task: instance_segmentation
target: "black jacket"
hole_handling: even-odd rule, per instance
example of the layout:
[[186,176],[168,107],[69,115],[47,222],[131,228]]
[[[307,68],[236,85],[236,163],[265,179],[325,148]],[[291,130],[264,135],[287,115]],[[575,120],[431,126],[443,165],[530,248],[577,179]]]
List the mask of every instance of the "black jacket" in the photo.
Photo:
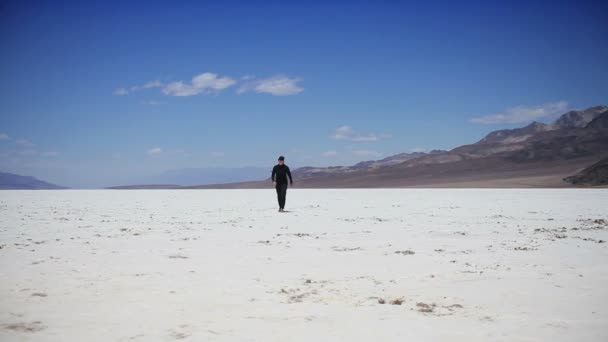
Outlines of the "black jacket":
[[293,182],[290,170],[288,166],[284,164],[282,165],[278,164],[273,167],[272,172],[272,177],[271,177],[273,182],[277,182],[279,184],[287,184],[287,177],[289,177],[289,181],[292,185],[294,183]]

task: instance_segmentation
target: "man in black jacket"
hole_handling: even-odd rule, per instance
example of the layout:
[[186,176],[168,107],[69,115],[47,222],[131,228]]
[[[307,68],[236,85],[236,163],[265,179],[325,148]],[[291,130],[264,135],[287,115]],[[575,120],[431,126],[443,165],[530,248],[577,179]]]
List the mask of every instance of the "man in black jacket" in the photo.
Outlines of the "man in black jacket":
[[289,167],[284,164],[284,157],[280,156],[278,159],[278,164],[273,167],[272,174],[272,180],[274,185],[277,192],[278,201],[279,205],[279,212],[283,212],[285,204],[286,199],[286,195],[288,184],[287,179],[289,176],[289,181],[292,186],[293,182]]

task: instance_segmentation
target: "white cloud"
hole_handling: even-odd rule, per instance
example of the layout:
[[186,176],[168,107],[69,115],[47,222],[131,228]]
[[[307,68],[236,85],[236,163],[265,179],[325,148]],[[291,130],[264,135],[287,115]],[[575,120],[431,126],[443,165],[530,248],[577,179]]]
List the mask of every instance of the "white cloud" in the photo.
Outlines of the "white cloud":
[[216,74],[207,72],[198,75],[192,78],[191,83],[185,83],[181,81],[172,82],[163,87],[163,93],[174,96],[190,96],[205,93],[216,92],[227,88],[235,84],[237,82],[229,77],[220,77]]
[[281,96],[292,95],[297,94],[303,91],[303,88],[299,87],[297,83],[299,79],[284,77],[275,77],[263,80],[258,83],[254,90],[259,93],[268,93],[277,96]]
[[560,114],[567,110],[568,106],[568,103],[564,101],[558,101],[560,102],[548,103],[537,106],[519,106],[507,109],[504,113],[499,113],[482,116],[471,119],[470,121],[474,123],[487,124],[503,124],[505,123],[510,124],[526,122],[543,118],[551,117],[555,115]]
[[[158,80],[148,82],[143,85],[139,85],[114,89],[113,93],[116,95],[125,95],[142,89],[157,88],[162,88],[162,92],[167,95],[178,96],[190,96],[207,93],[216,93],[234,85],[237,81],[227,76],[219,77],[216,73],[207,72],[194,76],[190,82],[184,81],[173,81],[166,84]],[[242,84],[237,91],[238,94],[249,92],[262,93],[280,96],[295,95],[305,90],[297,84],[301,79],[282,75],[278,75],[262,79],[258,79],[253,75],[246,75],[239,78]]]
[[159,147],[156,147],[149,149],[147,152],[148,155],[158,155],[162,153],[164,151]]
[[353,128],[347,125],[338,127],[334,131],[330,136],[331,139],[338,140],[346,140],[360,142],[369,142],[376,141],[387,138],[390,138],[390,135],[386,134],[376,134],[374,133],[360,134],[353,130]]
[[141,88],[145,89],[157,87],[162,87],[163,85],[163,83],[159,80],[153,80],[155,81],[146,82],[148,83],[144,84]]
[[417,152],[427,152],[428,150],[428,149],[421,147],[415,147],[410,149],[410,152],[414,153]]
[[332,150],[330,151],[326,151],[321,154],[325,157],[332,157],[337,155],[337,152]]
[[126,95],[130,92],[125,88],[118,88],[113,91],[114,96],[115,95]]
[[[190,82],[186,81],[174,81],[166,84],[158,80],[151,81],[144,84],[134,86],[117,88],[112,93],[116,95],[125,95],[142,89],[157,88],[162,88],[162,92],[167,95],[178,96],[191,96],[203,93],[216,93],[237,84],[237,80],[227,76],[219,77],[216,73],[206,72],[193,77]],[[240,78],[241,85],[237,91],[239,94],[247,92],[264,93],[279,96],[295,95],[305,90],[298,85],[300,78],[292,78],[282,75],[278,75],[264,79],[258,79],[253,75],[245,75]]]
[[164,104],[164,102],[152,100],[148,100],[150,101],[142,101],[141,104],[146,105],[150,105],[154,106]]
[[158,147],[154,147],[147,150],[147,154],[150,156],[161,156],[161,154],[163,158],[168,157],[177,157],[181,156],[184,157],[188,157],[189,155],[185,150],[181,149],[171,149]]
[[225,152],[219,151],[214,151],[209,154],[213,157],[223,157],[225,156]]
[[15,141],[16,144],[24,146],[34,146],[34,144],[30,141],[26,139],[20,139]]
[[0,133],[0,140],[8,140],[10,139],[8,135],[9,134],[4,133]]
[[168,95],[179,96],[190,96],[199,94],[203,90],[196,89],[191,85],[185,84],[180,81],[176,82],[172,82],[167,85],[163,88],[163,92]]
[[242,78],[244,80],[252,80],[242,85],[236,92],[240,94],[251,91],[258,93],[266,93],[277,96],[285,96],[298,94],[304,90],[303,88],[298,85],[300,78],[291,78],[281,75],[274,76],[269,78],[256,80],[254,76],[247,75]]
[[158,87],[162,87],[163,83],[159,80],[155,80],[147,82],[143,85],[132,86],[127,88],[123,87],[115,89],[113,92],[114,95],[126,95],[130,93],[131,92],[137,91],[142,89],[146,89]]
[[221,90],[230,87],[237,82],[229,77],[224,77],[218,78],[216,74],[212,73],[204,73],[194,77],[192,80],[192,84],[197,88],[207,89],[206,88],[217,90]]
[[355,150],[351,152],[356,156],[367,157],[378,157],[382,156],[382,153],[372,150]]

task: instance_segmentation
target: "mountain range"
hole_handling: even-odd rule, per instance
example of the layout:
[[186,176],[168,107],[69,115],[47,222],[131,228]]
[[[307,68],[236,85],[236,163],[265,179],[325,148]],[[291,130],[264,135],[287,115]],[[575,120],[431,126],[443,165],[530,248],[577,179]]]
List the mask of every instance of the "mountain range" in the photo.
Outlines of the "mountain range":
[[138,178],[136,187],[143,188],[178,188],[182,186],[188,186],[200,184],[211,184],[250,181],[259,180],[269,176],[270,172],[269,168],[253,167],[209,167],[205,168],[195,168],[173,169],[151,176]]
[[[567,112],[550,124],[533,122],[524,127],[494,131],[475,143],[460,146],[449,151],[433,151],[429,153],[403,153],[380,160],[363,162],[350,166],[322,167],[303,167],[293,171],[297,186],[306,188],[383,187],[562,187],[573,186],[563,178],[577,174],[587,167],[608,156],[608,106],[596,106],[584,110]],[[186,188],[266,188],[270,186],[268,179],[259,181],[210,185],[192,186]]]
[[29,176],[24,176],[10,173],[0,172],[0,189],[5,190],[26,190],[59,189],[67,189],[64,187],[60,186],[40,180],[36,178]]

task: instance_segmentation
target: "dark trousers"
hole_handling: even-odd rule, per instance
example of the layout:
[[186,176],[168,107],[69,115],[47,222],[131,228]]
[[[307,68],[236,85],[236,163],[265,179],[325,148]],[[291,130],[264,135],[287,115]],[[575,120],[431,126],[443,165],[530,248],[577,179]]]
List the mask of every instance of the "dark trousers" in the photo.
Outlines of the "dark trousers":
[[282,210],[285,206],[287,188],[287,184],[276,183],[276,189],[279,206]]

